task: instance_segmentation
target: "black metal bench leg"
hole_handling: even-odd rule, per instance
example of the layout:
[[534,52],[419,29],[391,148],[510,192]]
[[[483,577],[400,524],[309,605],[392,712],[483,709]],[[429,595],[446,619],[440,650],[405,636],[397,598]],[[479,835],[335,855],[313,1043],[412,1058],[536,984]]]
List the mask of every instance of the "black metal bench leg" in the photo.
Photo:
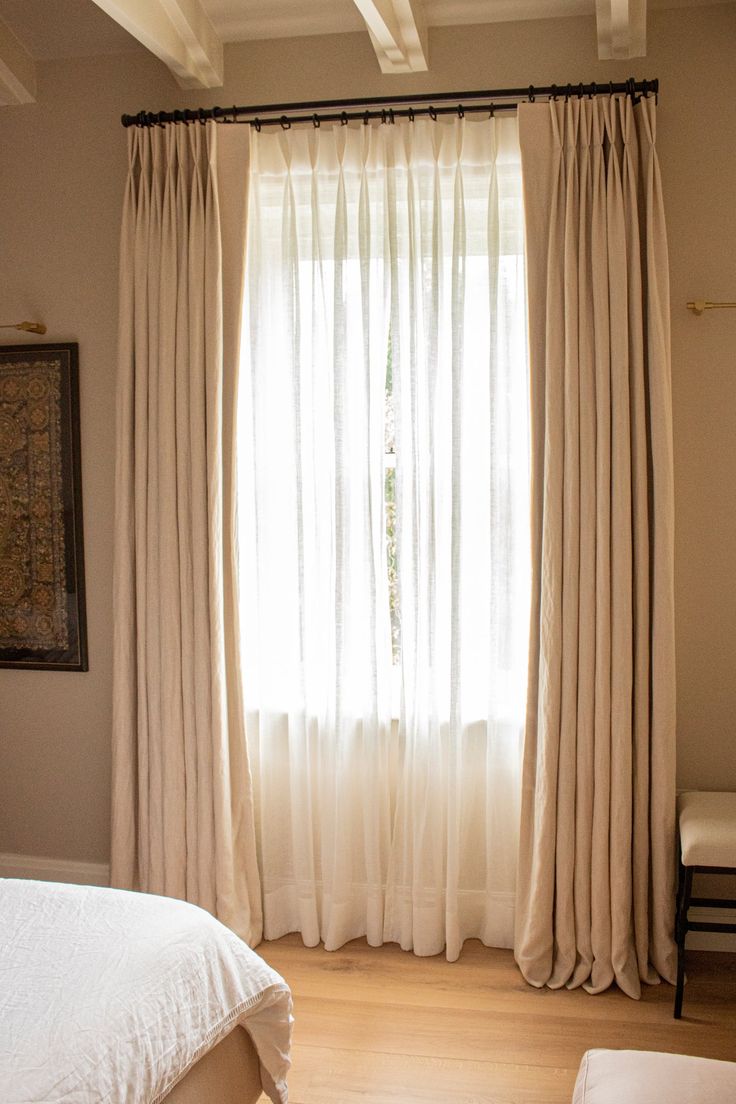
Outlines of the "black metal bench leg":
[[678,895],[678,906],[676,920],[676,935],[678,951],[677,974],[674,1013],[674,1018],[679,1019],[682,1013],[685,973],[685,943],[688,927],[688,913],[692,890],[693,868],[680,866],[680,885]]

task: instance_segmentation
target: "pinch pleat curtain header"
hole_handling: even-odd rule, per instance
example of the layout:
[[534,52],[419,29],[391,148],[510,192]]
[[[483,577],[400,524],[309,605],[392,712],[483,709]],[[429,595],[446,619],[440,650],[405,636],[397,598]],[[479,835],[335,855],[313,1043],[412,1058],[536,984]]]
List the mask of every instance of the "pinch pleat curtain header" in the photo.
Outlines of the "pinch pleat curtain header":
[[518,129],[514,118],[496,118],[491,127],[472,121],[460,126],[419,117],[413,123],[390,126],[350,126],[263,131],[252,146],[252,171],[263,179],[278,178],[285,174],[323,177],[348,172],[403,170],[419,171],[434,167],[454,169],[460,157],[469,170],[480,169],[492,158],[497,165],[519,164]]

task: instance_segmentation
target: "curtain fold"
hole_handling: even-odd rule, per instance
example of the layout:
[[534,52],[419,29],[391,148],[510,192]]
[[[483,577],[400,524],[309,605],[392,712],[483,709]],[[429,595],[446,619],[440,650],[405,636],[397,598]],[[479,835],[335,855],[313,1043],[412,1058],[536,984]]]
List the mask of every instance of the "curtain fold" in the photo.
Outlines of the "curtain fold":
[[468,936],[508,947],[512,941],[528,623],[528,540],[527,377],[520,163],[515,119],[436,122],[418,118],[414,123],[267,132],[253,138],[240,446],[243,659],[248,735],[252,752],[266,937],[298,930],[310,946],[322,940],[330,950],[362,935],[373,945],[390,939],[421,954],[457,955]]
[[253,945],[261,939],[260,886],[256,859],[252,791],[245,741],[237,643],[239,606],[235,557],[234,438],[245,228],[248,135],[246,129],[208,125],[130,129],[128,170],[121,243],[114,596],[113,780],[111,881],[114,885],[183,898],[206,907]]
[[654,99],[601,98],[519,105],[526,227],[531,387],[533,590],[515,947],[516,959],[526,979],[536,986],[579,986],[598,993],[615,981],[630,996],[639,997],[641,981],[674,980],[675,699],[673,567],[673,479],[667,247],[657,152]]

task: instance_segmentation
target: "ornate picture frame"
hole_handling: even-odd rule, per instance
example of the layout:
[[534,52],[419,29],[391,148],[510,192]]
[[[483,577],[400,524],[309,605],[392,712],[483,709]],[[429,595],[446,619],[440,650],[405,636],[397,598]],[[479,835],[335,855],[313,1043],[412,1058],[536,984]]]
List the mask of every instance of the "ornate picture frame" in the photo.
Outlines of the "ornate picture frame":
[[83,545],[78,360],[77,343],[29,344],[0,347],[0,668],[88,671]]

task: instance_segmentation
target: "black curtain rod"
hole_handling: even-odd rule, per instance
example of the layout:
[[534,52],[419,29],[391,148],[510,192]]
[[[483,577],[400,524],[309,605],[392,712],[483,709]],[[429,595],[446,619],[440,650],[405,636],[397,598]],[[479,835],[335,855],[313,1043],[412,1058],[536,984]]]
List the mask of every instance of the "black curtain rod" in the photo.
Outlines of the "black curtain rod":
[[[152,112],[142,111],[134,115],[122,115],[121,120],[123,126],[149,127],[171,123],[189,123],[213,120],[223,123],[244,123],[259,129],[263,126],[280,125],[287,129],[292,123],[311,122],[317,127],[322,122],[380,119],[389,123],[396,117],[412,118],[419,114],[440,115],[478,111],[513,110],[521,100],[548,99],[626,94],[636,101],[640,96],[657,95],[659,88],[658,79],[637,81],[632,77],[622,82],[572,84],[445,93],[425,93],[412,96],[379,97],[256,105],[227,108],[219,107]],[[445,103],[450,100],[456,107],[434,107],[435,103]],[[488,101],[482,105],[474,104],[478,100]]]

